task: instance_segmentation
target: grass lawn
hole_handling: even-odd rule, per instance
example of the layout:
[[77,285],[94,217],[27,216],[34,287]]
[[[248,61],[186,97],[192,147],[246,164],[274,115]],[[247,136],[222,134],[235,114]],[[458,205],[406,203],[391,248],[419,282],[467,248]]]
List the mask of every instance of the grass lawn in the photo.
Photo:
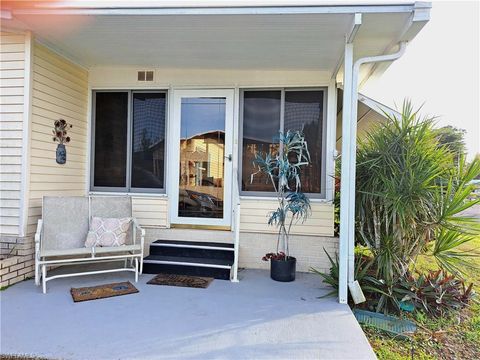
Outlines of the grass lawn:
[[[480,256],[471,259],[479,268],[468,271],[467,282],[473,282],[477,295],[476,302],[466,309],[447,318],[429,319],[418,315],[414,316],[419,325],[419,329],[411,341],[405,340],[395,340],[390,336],[377,331],[371,328],[364,327],[365,332],[379,359],[397,360],[412,359],[412,347],[415,359],[480,359]],[[417,268],[422,270],[435,269],[435,265],[429,258],[421,258],[417,264]],[[463,250],[480,249],[480,236],[475,241],[463,247]]]

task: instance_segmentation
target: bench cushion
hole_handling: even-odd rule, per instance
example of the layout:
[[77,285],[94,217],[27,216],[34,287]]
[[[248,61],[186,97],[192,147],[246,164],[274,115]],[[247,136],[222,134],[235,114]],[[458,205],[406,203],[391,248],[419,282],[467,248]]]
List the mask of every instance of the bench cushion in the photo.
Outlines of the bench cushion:
[[108,247],[125,245],[127,234],[131,224],[132,218],[108,218],[92,217],[89,231],[85,243],[85,247],[100,246],[104,246]]

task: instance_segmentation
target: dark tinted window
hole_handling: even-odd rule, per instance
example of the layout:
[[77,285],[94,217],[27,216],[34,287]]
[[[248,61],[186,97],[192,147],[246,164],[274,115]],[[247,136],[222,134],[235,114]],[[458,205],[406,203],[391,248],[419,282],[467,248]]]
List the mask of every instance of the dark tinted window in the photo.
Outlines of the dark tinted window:
[[128,104],[128,92],[96,92],[95,103],[95,135],[94,166],[94,186],[99,187],[126,187],[127,134]]
[[266,153],[267,152],[275,156],[279,150],[278,137],[279,133],[291,130],[303,130],[308,146],[311,158],[311,164],[307,167],[302,169],[301,174],[302,191],[308,193],[321,193],[323,158],[323,133],[324,91],[318,90],[305,91],[295,90],[284,90],[283,128],[281,124],[281,97],[282,91],[277,91],[244,91],[243,96],[243,137],[242,160],[242,191],[251,191],[270,192],[274,190],[269,179],[264,174],[256,174],[251,183],[251,174],[257,171],[253,164],[256,152]]
[[133,117],[132,140],[132,161],[131,188],[164,188],[165,141],[165,127],[166,93],[133,93]]
[[251,183],[251,175],[257,171],[253,163],[256,152],[276,154],[278,150],[278,138],[280,127],[281,101],[281,91],[245,91],[243,98],[243,138],[242,161],[242,191],[256,191],[269,192],[273,191],[273,187],[269,179],[263,174],[256,174]]
[[323,116],[323,91],[285,91],[285,98],[284,127],[285,131],[290,130],[303,130],[311,158],[311,162],[309,166],[302,169],[301,176],[302,192],[311,193],[321,193],[322,160]]

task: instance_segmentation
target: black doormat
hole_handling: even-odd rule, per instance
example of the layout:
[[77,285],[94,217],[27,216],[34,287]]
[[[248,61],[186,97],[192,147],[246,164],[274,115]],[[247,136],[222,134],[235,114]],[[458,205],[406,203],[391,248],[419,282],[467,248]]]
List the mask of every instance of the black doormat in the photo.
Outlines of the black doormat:
[[129,282],[121,282],[117,283],[114,283],[90,287],[76,288],[71,288],[71,294],[74,302],[79,302],[83,301],[94,300],[111,297],[124,295],[128,294],[139,293],[138,289]]
[[146,283],[153,285],[162,285],[183,287],[202,288],[207,288],[214,279],[210,277],[203,277],[191,276],[172,274],[159,274]]

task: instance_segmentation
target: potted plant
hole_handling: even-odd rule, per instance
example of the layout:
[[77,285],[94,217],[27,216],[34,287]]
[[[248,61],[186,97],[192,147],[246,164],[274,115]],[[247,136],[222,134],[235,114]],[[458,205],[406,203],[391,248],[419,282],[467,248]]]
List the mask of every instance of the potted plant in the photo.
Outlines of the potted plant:
[[289,248],[289,239],[291,227],[294,222],[305,221],[311,214],[310,202],[306,195],[301,192],[301,183],[300,179],[301,169],[310,163],[310,156],[304,134],[300,131],[288,131],[279,135],[280,149],[274,157],[269,153],[264,154],[256,152],[255,156],[254,165],[258,170],[251,175],[251,182],[256,174],[263,173],[267,175],[267,181],[271,182],[276,194],[278,204],[278,208],[268,214],[268,224],[278,227],[277,249],[275,253],[268,253],[261,260],[270,261],[271,269],[271,279],[278,281],[287,282],[295,280],[296,258],[290,255]]
[[58,143],[56,151],[56,162],[59,164],[66,164],[66,151],[65,144],[70,142],[70,138],[67,134],[67,129],[71,129],[73,127],[70,123],[69,125],[64,119],[54,120],[54,129],[52,130],[53,134],[53,141]]

